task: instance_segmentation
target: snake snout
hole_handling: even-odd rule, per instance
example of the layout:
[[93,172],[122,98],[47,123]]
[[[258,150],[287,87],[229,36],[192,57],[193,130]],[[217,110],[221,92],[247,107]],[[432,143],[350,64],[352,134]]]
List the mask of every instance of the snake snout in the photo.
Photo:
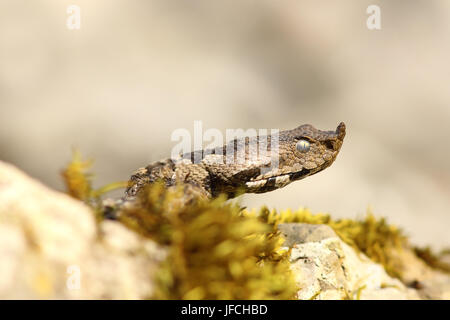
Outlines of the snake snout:
[[344,139],[346,132],[346,127],[344,122],[340,122],[336,130],[336,132],[338,139],[342,141]]

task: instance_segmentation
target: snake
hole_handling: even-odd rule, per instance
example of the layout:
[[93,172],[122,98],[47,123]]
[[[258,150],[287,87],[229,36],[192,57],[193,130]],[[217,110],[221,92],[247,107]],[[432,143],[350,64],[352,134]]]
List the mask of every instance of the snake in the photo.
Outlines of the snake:
[[167,188],[173,188],[179,185],[183,185],[186,204],[200,198],[213,198],[224,193],[228,198],[232,198],[243,193],[263,193],[282,188],[295,181],[300,180],[324,170],[334,162],[342,146],[346,132],[346,126],[342,121],[335,130],[326,131],[320,130],[309,124],[304,124],[290,130],[279,131],[277,135],[259,135],[234,139],[222,146],[215,148],[195,151],[183,154],[176,158],[169,158],[155,162],[134,172],[129,180],[123,201],[132,201],[148,186],[158,181],[162,181]]

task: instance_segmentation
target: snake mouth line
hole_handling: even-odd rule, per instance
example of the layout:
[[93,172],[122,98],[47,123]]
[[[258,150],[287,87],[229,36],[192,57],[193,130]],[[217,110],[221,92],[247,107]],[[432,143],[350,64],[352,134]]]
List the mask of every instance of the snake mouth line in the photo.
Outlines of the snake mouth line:
[[307,176],[311,173],[311,170],[305,168],[300,171],[275,176],[265,179],[261,179],[253,181],[247,182],[246,186],[251,189],[256,188],[265,188],[263,189],[272,188],[277,188],[282,187],[288,184],[293,181],[303,178]]

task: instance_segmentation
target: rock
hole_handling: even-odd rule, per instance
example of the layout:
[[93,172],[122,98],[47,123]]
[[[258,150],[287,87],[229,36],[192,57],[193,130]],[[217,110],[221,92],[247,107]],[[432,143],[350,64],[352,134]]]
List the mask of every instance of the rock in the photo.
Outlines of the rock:
[[329,238],[337,237],[337,236],[333,229],[325,225],[304,224],[294,223],[283,223],[278,225],[278,228],[281,232],[285,238],[284,246],[291,246],[295,244],[299,244],[309,242],[314,242],[322,240]]
[[[152,277],[159,263],[165,259],[166,251],[150,240],[128,229],[116,221],[107,220],[97,223],[90,208],[84,204],[64,194],[49,189],[12,166],[0,161],[0,299],[142,299],[151,297],[153,290]],[[295,278],[300,288],[298,299],[450,299],[450,277],[429,267],[410,250],[404,250],[396,256],[404,267],[402,282],[387,275],[383,267],[356,251],[341,240],[331,228],[325,225],[291,223],[277,225],[286,238],[285,246],[292,246],[290,259]]]
[[410,299],[421,299],[415,289],[407,288],[400,280],[389,277],[381,265],[375,263],[363,254],[357,254],[355,250],[338,238],[332,229],[325,225],[296,224],[296,226],[279,226],[283,233],[287,233],[288,242],[293,244],[291,255],[291,269],[294,273],[297,282],[300,288],[298,295],[299,299]]
[[432,268],[426,264],[422,259],[418,258],[412,249],[406,247],[406,249],[396,253],[395,259],[401,264],[402,270],[402,282],[416,289],[419,295],[424,299],[442,299],[446,300],[450,299],[450,275],[448,274]]
[[88,206],[66,195],[49,189],[40,183],[30,178],[14,167],[0,160],[0,299],[137,299],[148,298],[152,292],[151,274],[159,262],[164,259],[164,252],[155,243],[136,234],[115,221],[105,221],[97,226],[92,212]]

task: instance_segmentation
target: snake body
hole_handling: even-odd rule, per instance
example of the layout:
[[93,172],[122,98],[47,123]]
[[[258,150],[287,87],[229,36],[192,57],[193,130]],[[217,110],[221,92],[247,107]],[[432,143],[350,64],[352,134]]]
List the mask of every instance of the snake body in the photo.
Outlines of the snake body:
[[[334,131],[321,131],[306,123],[292,130],[280,131],[276,141],[273,136],[259,136],[236,139],[219,148],[196,151],[185,154],[178,159],[166,159],[153,163],[134,172],[130,179],[125,194],[124,201],[131,200],[148,185],[158,181],[163,181],[168,188],[173,187],[181,182],[185,187],[186,201],[190,201],[198,197],[205,197],[212,198],[224,192],[230,199],[240,192],[249,193],[262,193],[284,187],[294,181],[299,180],[317,173],[330,166],[336,158],[342,146],[346,131],[345,123],[341,122]],[[266,146],[268,152],[261,152],[260,145]],[[274,161],[274,151],[276,146],[276,161]]]

